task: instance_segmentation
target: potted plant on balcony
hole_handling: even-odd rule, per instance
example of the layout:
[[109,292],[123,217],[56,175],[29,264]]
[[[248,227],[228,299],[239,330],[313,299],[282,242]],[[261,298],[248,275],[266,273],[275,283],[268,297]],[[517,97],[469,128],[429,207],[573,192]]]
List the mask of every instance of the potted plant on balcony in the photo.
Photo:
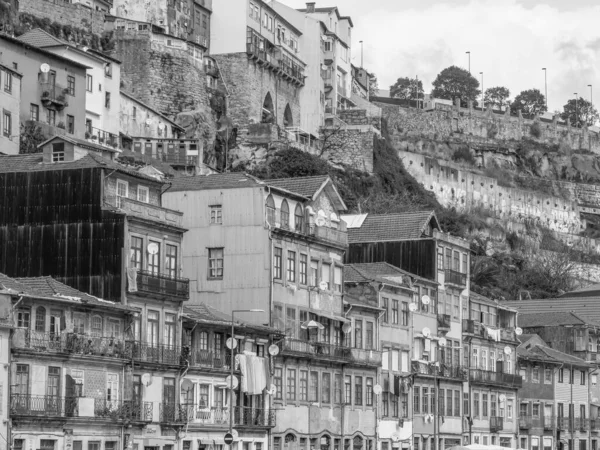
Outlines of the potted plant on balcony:
[[59,94],[61,95],[57,96],[56,100],[61,103],[66,104],[66,98],[64,94]]
[[57,128],[63,129],[64,131],[65,127],[65,123],[62,121],[61,121],[57,124]]
[[43,91],[42,96],[42,100],[45,100],[49,99],[50,95],[50,92],[48,91]]
[[100,143],[104,143],[105,139],[103,135],[100,135],[99,137],[99,141]]
[[91,133],[88,131],[85,132],[85,137],[86,139],[90,139],[91,137]]

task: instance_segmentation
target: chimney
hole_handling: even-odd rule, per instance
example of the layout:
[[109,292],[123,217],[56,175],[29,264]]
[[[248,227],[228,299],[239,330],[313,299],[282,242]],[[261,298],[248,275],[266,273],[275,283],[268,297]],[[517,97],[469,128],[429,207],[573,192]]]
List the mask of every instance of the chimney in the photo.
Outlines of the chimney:
[[315,11],[315,2],[307,2],[306,5],[307,13],[314,13]]

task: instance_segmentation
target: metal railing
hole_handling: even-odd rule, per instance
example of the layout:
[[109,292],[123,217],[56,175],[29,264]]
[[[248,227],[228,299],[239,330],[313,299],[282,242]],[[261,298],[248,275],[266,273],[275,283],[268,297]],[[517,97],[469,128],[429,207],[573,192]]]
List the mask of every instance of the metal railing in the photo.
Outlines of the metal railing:
[[203,350],[192,350],[190,357],[190,365],[194,367],[199,367],[219,369],[229,370],[230,368],[231,354],[224,352],[215,352]]
[[116,401],[96,398],[94,401],[94,416],[98,418],[105,418],[113,420],[131,420],[136,421],[151,422],[153,418],[153,406],[151,402],[123,401]]
[[519,375],[515,375],[501,372],[497,372],[480,369],[470,369],[470,380],[473,382],[487,383],[499,385],[508,385],[514,387],[522,387],[522,377]]
[[352,360],[351,348],[343,346],[326,343],[309,341],[287,337],[280,342],[281,352],[291,353],[313,355],[319,357],[342,359],[348,361]]
[[188,416],[190,419],[190,423],[204,424],[209,425],[220,425],[227,426],[229,423],[229,408],[217,407],[202,407],[197,405],[189,406],[188,404]]
[[61,106],[63,107],[68,106],[68,102],[67,97],[68,89],[55,83],[44,82],[46,83],[39,83],[42,89],[41,100],[44,103],[52,103],[57,106]]
[[159,408],[159,421],[162,423],[184,423],[188,422],[192,418],[193,410],[193,404],[160,403]]
[[79,417],[78,401],[78,397],[67,397],[23,394],[12,394],[11,397],[10,409],[11,415],[21,415],[51,417]]
[[137,270],[137,287],[138,291],[141,291],[166,295],[183,298],[185,299],[189,298],[189,280],[186,278],[172,277],[165,274],[156,273],[146,270]]
[[600,431],[600,418],[595,418],[593,419],[589,419],[590,423],[590,430],[593,431]]
[[446,284],[449,283],[462,287],[466,286],[467,274],[463,273],[450,269],[445,269],[445,277],[444,279]]
[[553,416],[544,416],[543,421],[543,426],[544,430],[552,430],[554,427],[555,421],[555,417]]
[[348,240],[347,231],[323,226],[310,225],[308,234],[328,242],[345,246],[349,245],[348,244]]
[[494,432],[499,431],[503,429],[503,419],[505,418],[501,417],[493,416],[494,417],[490,417],[490,432]]
[[116,148],[120,146],[120,140],[118,135],[111,133],[101,129],[94,127],[86,129],[85,135],[86,139],[92,142],[100,144],[106,146]]
[[450,329],[451,327],[451,318],[450,314],[437,314],[437,322],[438,328]]
[[275,411],[248,407],[237,406],[234,410],[234,425],[238,426],[259,427],[274,427],[276,423],[276,418]]
[[[118,207],[129,216],[133,216],[152,221],[175,226],[182,226],[183,220],[183,213],[156,205],[124,197],[117,197],[118,201]],[[162,277],[171,280],[177,280],[184,282],[188,279],[182,278],[173,278],[168,275],[162,275]],[[165,284],[165,289],[173,289],[173,285]],[[161,287],[160,282],[156,282],[150,287],[156,286]],[[150,271],[149,275],[154,275]],[[186,289],[182,285],[181,289]]]
[[184,361],[188,359],[189,355],[185,353],[190,351],[186,348],[183,351],[179,348],[173,345],[153,344],[137,341],[126,341],[127,350],[133,359],[137,361],[169,365],[182,365]]
[[519,419],[519,428],[522,429],[530,429],[533,425],[533,417],[531,416],[520,416]]
[[460,379],[465,381],[467,378],[467,371],[463,366],[457,365],[451,365],[442,363],[438,364],[421,361],[411,361],[411,371],[416,374],[433,376],[437,374],[439,377]]
[[574,421],[574,426],[576,430],[584,431],[588,430],[590,425],[588,421],[588,419],[580,417],[576,417]]
[[[313,223],[307,224],[303,216],[301,223],[297,223],[293,210],[286,214],[282,214],[280,209],[268,208],[266,220],[267,224],[279,229],[292,231],[308,235],[326,241],[330,243],[344,246],[348,246],[348,237],[346,229],[346,223],[343,221],[335,222],[329,219],[323,218],[325,225],[319,226]],[[338,228],[333,228],[336,223]],[[292,226],[292,219],[294,222]]]
[[557,417],[556,423],[557,425],[557,429],[563,431],[569,430],[573,430],[573,422],[572,418],[568,417]]

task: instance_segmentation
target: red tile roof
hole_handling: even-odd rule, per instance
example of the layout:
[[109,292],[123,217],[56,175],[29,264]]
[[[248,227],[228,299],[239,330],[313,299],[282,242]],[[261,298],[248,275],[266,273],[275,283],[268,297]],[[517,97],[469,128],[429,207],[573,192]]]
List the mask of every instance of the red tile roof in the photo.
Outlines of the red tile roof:
[[330,180],[329,176],[325,175],[323,176],[301,177],[291,178],[287,178],[264,180],[268,185],[277,188],[311,199],[313,199],[314,195],[318,193],[327,181]]
[[573,311],[580,317],[584,317],[588,320],[595,322],[600,322],[600,296],[595,296],[591,297],[566,297],[546,299],[539,299],[512,301],[506,301],[501,304],[517,309],[520,315],[529,314],[537,314],[545,312],[568,312]]
[[172,180],[172,186],[168,192],[206,190],[215,189],[231,189],[240,188],[257,187],[261,185],[260,181],[253,177],[243,173],[224,173],[220,174],[215,174],[192,176],[193,177],[184,176],[178,177]]
[[415,212],[376,215],[368,214],[360,227],[348,229],[348,240],[350,244],[355,243],[387,242],[413,240],[420,239],[428,224],[433,221],[434,228],[439,228],[438,222],[434,211],[419,211]]
[[[231,316],[226,314],[215,308],[202,302],[201,304],[184,306],[183,311],[184,315],[189,319],[201,323],[231,327]],[[236,321],[235,328],[250,331],[272,334],[283,334],[283,332],[272,327],[261,325],[248,324],[240,321]]]
[[578,325],[584,325],[588,324],[600,326],[600,323],[589,319],[583,318],[573,312],[567,311],[539,312],[534,313],[520,314],[518,317],[518,323],[519,327],[524,328],[547,326]]

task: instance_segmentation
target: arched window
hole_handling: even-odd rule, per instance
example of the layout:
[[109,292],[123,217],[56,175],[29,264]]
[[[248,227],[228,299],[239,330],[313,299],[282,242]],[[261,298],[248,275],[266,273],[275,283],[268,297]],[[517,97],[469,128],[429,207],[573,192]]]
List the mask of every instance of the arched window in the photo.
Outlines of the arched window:
[[280,211],[281,223],[282,228],[289,228],[289,221],[290,217],[289,210],[289,206],[287,200],[284,199],[281,205]]
[[297,446],[297,439],[295,435],[291,433],[289,433],[285,435],[284,440],[284,449],[287,450],[296,450]]
[[353,440],[353,450],[363,450],[363,441],[362,437],[358,436],[355,436]]
[[272,195],[267,196],[266,205],[266,209],[267,223],[272,226],[276,225],[275,224],[275,204]]
[[92,317],[91,335],[94,337],[102,337],[102,317],[96,315]]
[[262,111],[261,123],[275,123],[275,117],[273,103],[270,93],[266,94],[263,104]]
[[292,112],[290,107],[289,104],[287,104],[284,111],[284,116],[283,121],[284,127],[292,127],[294,126]]
[[45,307],[41,306],[39,306],[36,310],[35,327],[35,331],[38,332],[42,332],[42,333],[46,331],[46,311]]
[[300,233],[302,233],[304,229],[304,212],[302,207],[300,203],[296,203],[295,214],[295,230]]
[[326,435],[323,435],[320,439],[320,450],[329,450],[330,448],[331,441],[330,436]]

